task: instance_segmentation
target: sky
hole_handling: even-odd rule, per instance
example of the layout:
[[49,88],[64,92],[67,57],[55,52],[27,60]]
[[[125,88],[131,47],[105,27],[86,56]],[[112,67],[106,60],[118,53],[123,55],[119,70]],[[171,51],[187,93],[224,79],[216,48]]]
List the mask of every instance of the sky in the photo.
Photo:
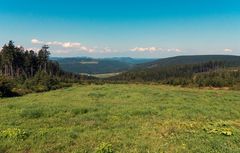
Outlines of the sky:
[[51,56],[66,57],[84,56],[93,57],[125,57],[148,58],[160,58],[183,55],[222,54],[240,55],[240,0],[50,0],[0,0],[0,45],[3,45],[10,40],[14,41],[16,45],[24,46],[28,50],[32,49],[37,51],[42,45],[46,44],[50,46]]

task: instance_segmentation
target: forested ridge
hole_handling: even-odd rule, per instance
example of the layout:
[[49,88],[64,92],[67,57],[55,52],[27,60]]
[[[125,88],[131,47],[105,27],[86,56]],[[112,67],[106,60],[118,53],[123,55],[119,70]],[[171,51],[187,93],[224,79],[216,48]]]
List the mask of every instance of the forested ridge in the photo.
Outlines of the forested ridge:
[[157,67],[137,68],[132,70],[118,75],[109,79],[114,81],[141,82],[154,82],[173,85],[191,86],[208,87],[238,87],[240,84],[240,72],[239,63],[235,61],[210,61],[209,62],[194,64],[184,64],[176,65],[161,67],[155,66]]
[[117,73],[127,71],[131,69],[137,65],[138,64],[146,63],[154,61],[156,59],[142,59],[126,57],[121,57],[103,58],[99,58],[79,57],[70,57],[66,58],[62,57],[63,58],[58,58],[54,57],[56,58],[52,58],[52,60],[57,61],[62,69],[67,72],[77,73],[80,74],[84,73],[91,74],[100,74],[113,73]]
[[13,41],[9,41],[9,43],[4,45],[1,50],[0,53],[0,96],[11,96],[20,95],[31,92],[38,92],[51,90],[70,85],[69,83],[78,82],[95,79],[92,77],[90,77],[67,72],[62,70],[57,62],[49,60],[50,53],[48,45],[41,46],[43,47],[37,52],[32,50],[26,50],[22,47],[15,46]]
[[62,69],[68,72],[76,73],[80,74],[81,73],[93,74],[97,74],[114,73],[128,70],[133,67],[133,65],[125,62],[119,61],[112,59],[102,59],[84,58],[61,58],[57,59],[53,59],[58,62]]
[[165,58],[156,60],[151,62],[140,64],[138,68],[149,68],[158,67],[158,68],[174,66],[179,65],[186,65],[197,64],[206,63],[212,61],[223,61],[232,65],[230,66],[239,66],[240,64],[240,56],[228,55],[190,55],[188,56],[180,56]]

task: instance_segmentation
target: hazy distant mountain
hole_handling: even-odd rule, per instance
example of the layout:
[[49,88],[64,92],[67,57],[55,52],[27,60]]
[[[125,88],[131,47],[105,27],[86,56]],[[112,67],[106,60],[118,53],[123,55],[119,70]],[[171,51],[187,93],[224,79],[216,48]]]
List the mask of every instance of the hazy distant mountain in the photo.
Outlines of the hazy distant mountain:
[[137,64],[142,64],[147,62],[151,62],[155,60],[156,59],[136,59],[127,57],[123,57],[103,58],[97,58],[81,57],[63,58],[53,57],[50,59],[57,61],[60,65],[60,66],[64,71],[76,73],[98,74],[122,72],[125,71],[126,71],[132,68]]
[[123,57],[114,57],[112,58],[106,58],[104,59],[114,60],[127,63],[130,64],[140,64],[150,62],[157,60],[158,59],[148,58],[137,58]]

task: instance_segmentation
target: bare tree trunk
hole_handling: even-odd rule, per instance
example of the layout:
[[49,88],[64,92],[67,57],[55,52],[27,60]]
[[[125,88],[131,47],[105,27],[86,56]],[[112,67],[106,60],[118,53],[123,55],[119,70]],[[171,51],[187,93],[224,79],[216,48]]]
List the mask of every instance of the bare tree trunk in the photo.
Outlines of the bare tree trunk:
[[22,72],[25,77],[28,78],[28,76],[24,69],[22,67]]
[[31,66],[31,77],[33,77],[33,66]]
[[10,70],[10,74],[12,78],[14,77],[13,66],[11,63]]
[[47,63],[45,61],[44,69],[47,74]]
[[4,71],[5,71],[4,74],[6,77],[8,74],[8,67],[5,63],[4,68],[5,66]]
[[39,71],[42,71],[42,64],[40,64]]
[[20,68],[17,68],[17,77],[21,76],[20,75]]

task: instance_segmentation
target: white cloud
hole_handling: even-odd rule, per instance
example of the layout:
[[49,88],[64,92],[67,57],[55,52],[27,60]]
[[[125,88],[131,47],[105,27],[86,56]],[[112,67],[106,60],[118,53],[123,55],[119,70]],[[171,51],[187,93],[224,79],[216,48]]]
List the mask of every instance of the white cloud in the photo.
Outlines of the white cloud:
[[182,52],[182,50],[178,48],[171,48],[166,50],[169,52]]
[[41,41],[37,39],[33,39],[31,40],[32,44],[40,44],[45,45],[43,44],[50,45],[61,47],[65,49],[75,49],[81,51],[90,52],[94,52],[94,49],[89,47],[85,46],[78,42],[67,42],[51,41],[47,42]]
[[[48,45],[51,47],[53,47],[53,54],[77,55],[84,52],[87,53],[100,53],[104,54],[109,53],[117,53],[121,52],[121,51],[108,47],[103,47],[105,46],[99,47],[92,47],[86,46],[82,44],[79,42],[70,42],[52,41],[43,41],[36,39],[32,39],[31,42],[36,45]],[[137,47],[130,49],[130,51],[135,52],[147,52],[151,53],[162,52],[173,52],[177,53],[182,52],[182,50],[178,48],[163,48],[157,47],[151,46],[153,47]]]
[[105,47],[99,50],[100,53],[112,53],[116,51],[109,47]]
[[149,52],[162,51],[162,48],[152,47],[145,47],[147,48],[141,47],[136,47],[129,50],[132,50],[130,51],[137,52]]
[[182,50],[177,48],[174,50],[177,52],[182,52]]
[[224,51],[225,52],[233,52],[233,50],[229,48],[225,48]]
[[33,39],[31,40],[32,44],[42,44],[45,43],[36,39]]
[[164,52],[182,52],[182,50],[178,48],[168,48],[166,49],[158,47],[136,47],[131,49],[130,50],[130,51],[137,52],[155,52],[159,51]]

